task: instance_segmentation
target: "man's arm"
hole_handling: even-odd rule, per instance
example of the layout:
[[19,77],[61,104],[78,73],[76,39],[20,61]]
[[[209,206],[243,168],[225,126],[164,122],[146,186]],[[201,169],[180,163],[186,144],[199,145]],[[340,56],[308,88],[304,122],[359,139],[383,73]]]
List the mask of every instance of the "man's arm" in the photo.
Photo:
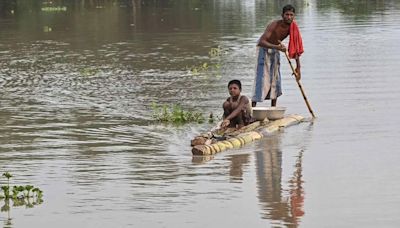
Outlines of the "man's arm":
[[[260,38],[258,44],[258,46],[269,48],[277,49],[282,51],[286,51],[286,47],[285,47],[278,43],[279,44],[274,44],[270,42],[268,41],[270,41],[274,31],[277,27],[278,25],[277,21],[273,21],[273,22],[269,24],[264,32]],[[282,49],[285,48],[284,50]]]

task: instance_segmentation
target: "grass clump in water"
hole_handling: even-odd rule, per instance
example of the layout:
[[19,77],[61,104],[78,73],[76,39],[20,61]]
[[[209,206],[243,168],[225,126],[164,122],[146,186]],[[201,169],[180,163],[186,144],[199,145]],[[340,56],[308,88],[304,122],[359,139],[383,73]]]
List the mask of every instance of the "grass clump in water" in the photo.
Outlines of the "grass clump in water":
[[181,106],[176,104],[168,106],[169,105],[159,105],[153,102],[152,104],[153,112],[153,116],[157,121],[171,123],[182,124],[192,122],[203,123],[205,119],[202,113],[194,111],[191,111],[183,110]]

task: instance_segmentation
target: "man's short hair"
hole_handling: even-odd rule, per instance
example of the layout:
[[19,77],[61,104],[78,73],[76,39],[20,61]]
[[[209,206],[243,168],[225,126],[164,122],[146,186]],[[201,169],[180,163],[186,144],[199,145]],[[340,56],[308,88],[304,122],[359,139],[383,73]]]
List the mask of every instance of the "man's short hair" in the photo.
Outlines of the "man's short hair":
[[288,11],[293,11],[291,12],[295,13],[295,9],[292,5],[288,4],[289,5],[285,5],[282,10],[282,14],[283,14]]

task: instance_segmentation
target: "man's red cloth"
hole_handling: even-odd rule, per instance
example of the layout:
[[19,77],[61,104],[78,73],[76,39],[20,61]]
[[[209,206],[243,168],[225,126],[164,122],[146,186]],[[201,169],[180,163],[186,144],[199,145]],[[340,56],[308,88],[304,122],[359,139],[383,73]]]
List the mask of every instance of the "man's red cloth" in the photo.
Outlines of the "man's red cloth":
[[288,49],[289,57],[293,59],[294,58],[299,57],[304,51],[302,42],[302,38],[297,23],[294,21],[293,21],[290,26],[290,35]]

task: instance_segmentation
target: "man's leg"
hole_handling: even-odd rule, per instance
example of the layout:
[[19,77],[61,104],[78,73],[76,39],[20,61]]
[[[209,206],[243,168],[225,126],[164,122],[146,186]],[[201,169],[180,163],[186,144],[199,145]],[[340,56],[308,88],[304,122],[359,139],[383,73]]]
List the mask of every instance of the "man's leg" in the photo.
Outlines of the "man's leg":
[[272,107],[276,107],[277,102],[277,98],[275,99],[271,99],[271,105]]

